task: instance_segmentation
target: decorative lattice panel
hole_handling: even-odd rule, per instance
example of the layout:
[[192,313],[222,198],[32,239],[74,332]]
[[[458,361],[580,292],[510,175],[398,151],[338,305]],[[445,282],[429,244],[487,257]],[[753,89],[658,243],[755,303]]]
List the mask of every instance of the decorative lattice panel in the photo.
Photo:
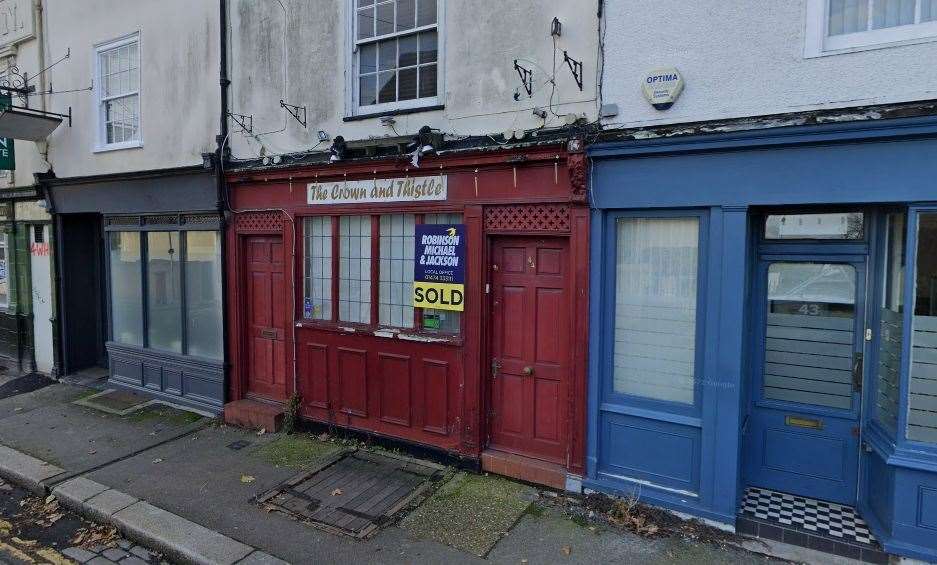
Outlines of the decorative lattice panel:
[[283,220],[280,212],[254,212],[252,213],[241,213],[236,216],[236,232],[281,232],[283,229]]
[[543,205],[512,205],[487,207],[485,211],[485,231],[553,232],[570,232],[570,209],[568,205],[558,204],[545,204]]

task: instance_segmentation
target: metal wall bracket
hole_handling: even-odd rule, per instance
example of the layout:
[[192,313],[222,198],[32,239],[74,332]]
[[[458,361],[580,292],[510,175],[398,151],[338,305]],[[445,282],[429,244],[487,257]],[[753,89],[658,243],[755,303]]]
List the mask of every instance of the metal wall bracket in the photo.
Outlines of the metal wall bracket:
[[[533,82],[532,71],[518,64],[517,58],[514,61],[514,68],[517,72],[520,79],[528,96],[532,96]],[[515,100],[519,98],[515,93]]]
[[241,129],[241,131],[248,134],[253,133],[253,119],[252,115],[246,115],[229,112],[227,116],[233,120]]
[[564,50],[564,61],[569,67],[579,89],[581,92],[583,89],[583,63],[568,56],[568,52]]
[[283,108],[298,122],[305,128],[307,127],[307,111],[306,106],[299,106],[286,103],[281,98],[280,103],[281,108]]

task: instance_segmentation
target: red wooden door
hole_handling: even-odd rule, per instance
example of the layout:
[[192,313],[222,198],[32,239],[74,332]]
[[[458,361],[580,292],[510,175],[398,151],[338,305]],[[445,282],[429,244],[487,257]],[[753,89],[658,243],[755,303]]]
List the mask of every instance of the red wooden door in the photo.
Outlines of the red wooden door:
[[543,239],[519,238],[498,238],[493,245],[491,261],[492,300],[491,365],[489,447],[565,465],[567,456],[568,396],[570,377],[569,261],[568,242],[565,238]]
[[245,253],[247,348],[247,392],[249,396],[280,400],[287,398],[286,361],[286,336],[288,327],[287,316],[290,301],[287,295],[284,274],[284,254],[282,238],[278,236],[253,236],[245,239],[244,247]]

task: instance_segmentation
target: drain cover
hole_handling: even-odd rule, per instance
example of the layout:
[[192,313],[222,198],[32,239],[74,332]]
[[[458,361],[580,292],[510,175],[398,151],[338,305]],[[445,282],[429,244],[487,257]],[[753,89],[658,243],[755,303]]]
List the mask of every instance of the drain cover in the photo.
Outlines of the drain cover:
[[359,538],[365,537],[389,521],[393,515],[408,504],[443,473],[440,467],[408,459],[356,451],[327,464],[315,471],[298,476],[261,497],[258,502],[321,528]]
[[112,414],[124,415],[152,402],[150,398],[132,392],[112,389],[109,389],[102,392],[74,401],[74,404],[82,405]]

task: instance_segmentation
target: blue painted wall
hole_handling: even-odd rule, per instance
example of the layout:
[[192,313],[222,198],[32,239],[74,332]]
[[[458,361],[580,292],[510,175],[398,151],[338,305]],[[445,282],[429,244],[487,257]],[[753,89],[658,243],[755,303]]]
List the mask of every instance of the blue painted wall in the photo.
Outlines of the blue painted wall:
[[[783,128],[740,133],[596,144],[589,149],[592,165],[591,321],[587,487],[622,494],[638,493],[647,502],[733,525],[744,482],[741,472],[741,438],[748,402],[750,280],[753,260],[752,207],[840,204],[871,205],[937,202],[937,117],[929,117]],[[697,314],[704,318],[697,341],[704,357],[697,373],[699,395],[693,408],[686,409],[613,397],[607,391],[611,376],[609,335],[614,317],[614,222],[618,217],[637,213],[694,214],[706,220],[705,234],[700,243],[702,289]],[[864,455],[861,509],[889,551],[921,558],[937,559],[937,451],[869,430],[874,449]]]

